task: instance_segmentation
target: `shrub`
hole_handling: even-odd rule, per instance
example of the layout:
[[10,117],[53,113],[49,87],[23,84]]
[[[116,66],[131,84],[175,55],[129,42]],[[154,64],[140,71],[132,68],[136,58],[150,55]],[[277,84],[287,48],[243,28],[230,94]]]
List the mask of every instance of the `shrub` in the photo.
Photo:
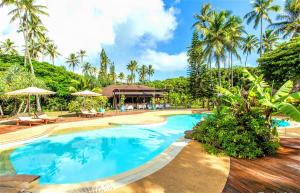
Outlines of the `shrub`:
[[108,100],[107,97],[101,96],[100,97],[86,98],[81,97],[77,97],[69,103],[68,107],[70,112],[76,112],[76,113],[80,112],[80,109],[85,108],[83,109],[91,110],[93,107],[96,111],[97,110],[100,108],[105,108],[107,104]]
[[255,110],[251,110],[246,113],[242,113],[238,116],[231,113],[227,107],[219,107],[209,115],[194,128],[192,135],[193,138],[205,144],[205,148],[211,153],[223,152],[230,156],[240,158],[247,158],[251,159],[262,156],[274,154],[279,145],[278,138],[273,136],[270,129],[268,127],[267,122],[261,115],[259,111]]

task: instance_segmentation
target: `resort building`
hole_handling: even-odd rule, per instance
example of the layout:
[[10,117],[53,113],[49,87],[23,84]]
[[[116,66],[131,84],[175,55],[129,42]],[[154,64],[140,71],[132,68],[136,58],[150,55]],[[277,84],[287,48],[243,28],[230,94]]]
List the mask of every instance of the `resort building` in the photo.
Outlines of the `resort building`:
[[117,108],[120,107],[120,101],[123,94],[125,98],[124,103],[127,109],[144,109],[148,107],[147,105],[151,104],[151,103],[153,96],[155,99],[163,97],[166,91],[166,90],[161,89],[157,89],[143,85],[111,85],[104,88],[103,89],[102,94],[107,97],[108,97],[110,103],[112,104],[113,108]]

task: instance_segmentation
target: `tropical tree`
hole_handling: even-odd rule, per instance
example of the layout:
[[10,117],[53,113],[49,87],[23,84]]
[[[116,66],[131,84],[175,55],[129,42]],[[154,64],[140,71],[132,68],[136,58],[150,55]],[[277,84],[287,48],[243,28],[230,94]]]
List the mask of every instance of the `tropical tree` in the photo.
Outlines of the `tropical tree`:
[[29,52],[29,24],[32,23],[37,22],[41,22],[40,17],[40,15],[48,15],[45,9],[48,8],[42,5],[37,5],[35,0],[1,0],[0,6],[12,6],[15,8],[9,12],[9,15],[11,15],[11,22],[18,20],[20,29],[19,31],[21,31],[23,35],[25,43],[25,52],[24,63],[26,67],[28,61],[32,74],[34,74],[34,70],[32,65],[31,58]]
[[245,67],[247,66],[247,62],[248,56],[249,55],[255,50],[257,49],[258,45],[258,40],[256,36],[252,34],[248,34],[244,39],[243,37],[243,42],[242,46],[243,54],[246,54],[245,63]]
[[6,41],[1,42],[0,47],[2,53],[4,54],[13,55],[17,55],[18,53],[17,54],[16,45],[15,47],[14,42],[9,39],[4,40]]
[[78,56],[80,59],[81,64],[83,64],[83,58],[87,56],[86,51],[85,50],[81,50],[78,52]]
[[139,79],[141,82],[145,82],[147,74],[147,66],[146,65],[142,65],[139,69],[138,67]]
[[67,59],[67,61],[66,61],[69,65],[69,67],[73,69],[73,73],[75,68],[76,67],[79,65],[79,61],[78,57],[75,53],[71,53]]
[[198,31],[202,31],[200,30],[207,27],[207,23],[209,19],[211,12],[212,14],[211,5],[209,4],[203,4],[201,8],[200,14],[195,14],[194,17],[196,20],[196,21],[193,25],[193,27],[197,29]]
[[276,5],[272,5],[273,1],[274,0],[255,0],[252,5],[252,8],[253,10],[245,15],[244,18],[247,19],[247,24],[250,24],[253,20],[254,22],[254,26],[255,30],[260,24],[260,55],[262,55],[263,39],[263,20],[265,20],[270,23],[272,23],[270,16],[269,18],[269,13],[272,12],[278,12],[280,8],[280,7]]
[[128,85],[129,84],[133,84],[135,78],[132,74],[128,74],[126,78],[127,80]]
[[106,54],[105,50],[102,47],[102,50],[100,54],[100,67],[99,76],[103,79],[107,78],[107,72],[108,66],[110,62],[110,61],[107,55]]
[[110,69],[109,78],[114,84],[116,82],[117,76],[116,72],[115,71],[115,67],[114,63],[110,63]]
[[[272,30],[266,30],[263,36],[263,40],[262,53],[268,52],[273,50],[274,45],[276,45],[276,41],[277,42],[279,38],[277,34]],[[260,49],[262,48],[259,48],[258,52],[260,52]]]
[[85,76],[89,76],[91,74],[91,70],[92,66],[89,62],[87,62],[83,64],[82,67],[82,72]]
[[56,45],[53,43],[52,43],[48,45],[46,50],[48,55],[49,55],[50,59],[51,60],[53,65],[54,65],[55,58],[56,58],[60,55],[62,55],[56,50],[58,49]]
[[120,72],[118,76],[119,79],[122,84],[125,78],[125,74],[122,72]]
[[127,70],[129,70],[131,74],[131,78],[133,78],[133,82],[135,82],[135,73],[138,69],[138,64],[136,60],[131,60],[127,66]]
[[148,76],[148,80],[150,81],[152,76],[153,76],[155,71],[152,65],[148,65],[147,72]]
[[270,26],[272,29],[276,29],[276,32],[280,34],[283,34],[283,37],[286,38],[290,36],[295,37],[299,35],[300,33],[300,0],[286,0],[283,12],[277,16],[277,20],[281,20],[277,22],[270,25]]

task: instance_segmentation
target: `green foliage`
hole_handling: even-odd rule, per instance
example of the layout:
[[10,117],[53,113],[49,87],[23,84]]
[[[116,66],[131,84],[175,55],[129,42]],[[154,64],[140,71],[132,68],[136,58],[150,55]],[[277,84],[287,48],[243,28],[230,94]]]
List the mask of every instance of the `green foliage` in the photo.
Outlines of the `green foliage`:
[[48,98],[46,102],[46,109],[50,111],[56,111],[67,110],[68,108],[67,102],[66,99],[58,97],[51,97],[53,98]]
[[277,138],[272,136],[266,121],[262,116],[260,112],[256,110],[251,110],[246,113],[242,113],[238,115],[233,115],[229,109],[225,107],[220,107],[209,115],[195,127],[192,136],[194,138],[205,144],[205,146],[210,153],[223,152],[230,156],[240,158],[247,158],[251,159],[262,156],[274,154],[279,145]]
[[120,101],[120,105],[123,106],[125,103],[125,95],[121,95]]
[[75,98],[69,103],[68,108],[70,112],[76,112],[76,113],[80,112],[81,109],[85,109],[90,110],[93,108],[98,111],[101,108],[105,108],[105,105],[106,107],[108,101],[107,97],[101,96],[99,97],[87,98],[81,97],[77,97]]
[[279,88],[283,82],[290,80],[296,81],[300,79],[300,35],[299,37],[294,38],[287,42],[280,44],[277,48],[270,52],[265,53],[258,61],[259,63],[259,67],[263,73],[265,78],[268,83],[273,84],[275,88]]

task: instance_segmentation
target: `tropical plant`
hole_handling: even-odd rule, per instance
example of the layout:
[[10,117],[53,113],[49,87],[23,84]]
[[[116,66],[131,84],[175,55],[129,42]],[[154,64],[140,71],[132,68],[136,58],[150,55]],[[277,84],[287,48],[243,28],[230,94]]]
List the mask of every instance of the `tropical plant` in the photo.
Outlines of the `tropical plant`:
[[145,82],[147,73],[147,66],[145,65],[142,65],[138,70],[140,83],[141,81],[142,83]]
[[86,76],[88,76],[92,74],[91,71],[92,65],[88,62],[87,62],[83,64],[82,67],[82,73]]
[[276,5],[272,5],[273,1],[274,0],[254,0],[252,4],[252,8],[253,10],[245,15],[244,17],[247,21],[247,24],[250,24],[253,20],[254,22],[254,28],[256,29],[260,23],[260,55],[262,55],[263,39],[263,20],[265,20],[270,23],[272,23],[270,16],[269,18],[269,13],[272,12],[278,12],[280,8],[280,7]]
[[25,66],[29,63],[32,74],[34,74],[34,70],[32,65],[31,58],[29,52],[29,25],[30,23],[34,23],[41,22],[40,17],[40,15],[48,15],[45,11],[46,7],[42,5],[35,5],[36,1],[34,0],[1,0],[0,7],[5,6],[12,6],[15,8],[9,12],[9,15],[11,15],[11,22],[18,20],[19,24],[20,30],[23,34],[24,39],[25,43],[25,53],[24,62]]
[[125,78],[125,74],[122,72],[120,72],[118,76],[119,79],[122,84]]
[[58,49],[56,45],[53,43],[52,43],[48,45],[46,50],[48,55],[49,55],[50,59],[51,60],[53,65],[54,65],[55,58],[56,58],[61,55],[57,50]]
[[104,49],[103,48],[100,54],[100,66],[99,77],[103,78],[101,79],[106,79],[107,77],[107,72],[108,66],[110,62],[110,61]]
[[68,63],[70,68],[74,69],[73,70],[73,73],[76,66],[77,67],[79,63],[78,57],[75,53],[71,53],[67,59],[66,63]]
[[245,68],[247,65],[247,61],[248,57],[252,52],[253,51],[257,49],[258,45],[258,40],[256,36],[251,34],[248,34],[244,39],[243,37],[243,41],[242,48],[243,54],[246,54],[245,63]]
[[259,64],[259,68],[263,73],[265,78],[268,83],[274,85],[275,88],[279,88],[283,82],[290,80],[295,81],[293,82],[299,81],[300,73],[300,37],[292,38],[290,41],[284,42],[277,46],[277,48],[272,51],[265,53],[262,57],[258,59]]
[[258,49],[258,53],[260,53],[261,52],[260,49],[262,49],[262,54],[263,53],[272,51],[274,46],[275,46],[279,38],[277,34],[274,31],[270,30],[266,30],[263,36],[263,43],[262,47]]
[[132,74],[128,74],[126,78],[127,80],[127,84],[133,84],[134,80],[134,76]]
[[15,47],[14,42],[9,39],[4,40],[6,41],[1,42],[0,47],[2,54],[15,55],[17,55],[18,54],[16,49],[16,45]]
[[148,77],[148,81],[150,81],[152,76],[153,76],[155,71],[152,65],[148,65],[147,71]]
[[286,0],[283,12],[277,16],[277,20],[281,20],[277,22],[270,25],[271,28],[276,29],[276,33],[283,34],[284,39],[285,38],[292,36],[290,37],[295,37],[299,35],[300,33],[300,0]]
[[115,71],[115,67],[114,63],[110,63],[110,67],[109,78],[113,83],[115,83],[117,79],[117,75]]
[[81,50],[78,52],[78,56],[80,59],[81,65],[83,65],[83,61],[84,57],[88,56],[87,55],[85,50]]
[[211,5],[209,4],[203,4],[201,8],[200,14],[195,14],[194,17],[196,20],[196,21],[193,25],[193,27],[197,29],[198,31],[202,31],[200,30],[207,27],[207,23],[209,19],[211,12],[212,14]]
[[133,81],[131,82],[135,82],[135,73],[138,69],[138,64],[136,60],[131,60],[127,66],[127,70],[129,70],[131,74],[131,78],[133,78]]

